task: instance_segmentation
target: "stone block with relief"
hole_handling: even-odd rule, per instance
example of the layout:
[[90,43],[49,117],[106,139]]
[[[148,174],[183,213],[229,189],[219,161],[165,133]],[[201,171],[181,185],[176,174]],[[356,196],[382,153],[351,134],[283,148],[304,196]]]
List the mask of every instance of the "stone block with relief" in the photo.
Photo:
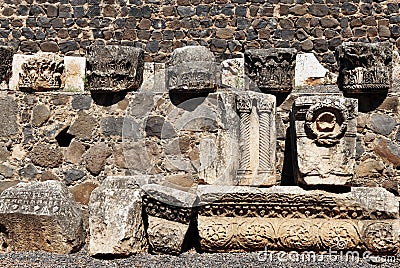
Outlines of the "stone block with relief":
[[145,251],[147,246],[142,215],[142,191],[136,183],[135,179],[131,177],[107,177],[101,185],[92,192],[89,205],[90,216],[89,221],[90,239],[88,248],[90,255],[104,255],[127,256]]
[[342,97],[338,95],[328,94],[317,96],[302,96],[295,100],[292,112],[292,142],[295,178],[298,184],[309,185],[350,185],[354,174],[356,141],[357,114],[358,104],[357,100]]
[[190,224],[194,216],[194,212],[193,208],[197,200],[197,195],[191,193],[160,185],[154,184],[148,184],[141,186],[145,193],[144,198],[144,209],[147,215],[148,223],[147,233],[152,253],[159,253],[178,254],[184,251],[189,242],[186,239]]
[[67,188],[57,181],[20,183],[3,191],[0,195],[0,251],[44,251],[64,254],[77,251],[83,246],[85,238],[84,233],[82,216],[79,208],[72,195]]
[[275,126],[276,100],[275,96],[248,91],[236,94],[236,108],[240,118],[240,122],[239,127],[240,131],[239,138],[240,154],[239,167],[236,178],[239,185],[266,186],[276,185],[276,171],[275,167],[276,157],[276,130]]
[[297,53],[295,49],[285,48],[273,48],[269,49],[252,49],[245,51],[244,57],[245,59],[245,75],[249,77],[262,92],[267,93],[288,93],[294,88],[295,78],[296,52]]
[[339,66],[339,74],[338,83],[340,88],[345,92],[350,94],[355,93],[386,93],[391,86],[392,79],[393,45],[387,42],[385,43],[372,43],[350,42],[346,42],[339,46],[336,52],[337,61]]
[[34,92],[43,91],[50,91],[59,90],[64,88],[65,75],[65,71],[64,62],[63,58],[55,54],[51,53],[40,53],[32,56],[22,56],[22,58],[26,60],[21,64],[19,72],[18,86],[19,90],[24,91],[30,91]]
[[99,45],[88,48],[87,55],[87,83],[90,91],[104,91],[108,92],[133,91],[139,89],[143,81],[144,59],[144,53],[143,49],[127,46],[110,45],[102,46]]
[[174,51],[169,62],[166,64],[166,84],[169,91],[193,93],[205,93],[214,92],[221,84],[221,74],[220,65],[216,63],[214,55],[205,47],[201,46],[186,46],[188,47],[179,48]]
[[13,55],[14,53],[12,48],[8,47],[0,46],[0,89],[7,89],[8,87],[8,83],[11,76],[12,65]]
[[363,251],[367,250],[377,254],[394,254],[399,252],[399,204],[394,195],[382,188],[352,188],[350,192],[338,194],[319,190],[307,191],[295,186],[276,186],[269,188],[214,186],[200,186],[198,192],[199,199],[198,220],[198,227],[201,249],[206,252],[253,251],[269,249],[267,250],[354,250]]

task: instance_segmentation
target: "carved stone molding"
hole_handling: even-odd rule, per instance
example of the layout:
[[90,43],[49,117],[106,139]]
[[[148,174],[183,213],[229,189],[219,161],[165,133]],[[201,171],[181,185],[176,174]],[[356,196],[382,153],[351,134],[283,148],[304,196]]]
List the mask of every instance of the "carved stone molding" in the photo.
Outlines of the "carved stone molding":
[[237,174],[238,185],[274,185],[276,181],[275,174],[276,135],[275,130],[275,109],[276,101],[274,96],[247,91],[237,95],[236,100],[236,106],[240,119],[240,123],[239,127],[240,131],[239,139],[240,151],[240,155],[239,168]]
[[327,94],[322,96],[302,96],[297,99],[293,105],[292,120],[292,126],[293,156],[295,160],[295,175],[298,183],[309,185],[350,185],[354,174],[357,112],[357,100],[353,99],[347,99],[338,95]]
[[348,93],[385,93],[390,88],[392,81],[393,44],[387,43],[371,43],[349,42],[345,42],[336,50],[336,55],[339,67],[339,76],[338,80],[339,86],[342,90]]
[[25,91],[44,91],[59,90],[64,87],[64,83],[65,75],[63,58],[58,56],[54,54],[39,54],[36,56],[32,57],[27,61],[22,64],[21,68],[21,72],[19,74],[19,79],[18,86],[20,90]]
[[261,91],[267,93],[273,92],[280,93],[285,93],[290,92],[294,87],[294,79],[296,59],[296,50],[287,48],[272,48],[270,49],[251,49],[246,51],[244,56],[245,60],[245,73],[249,78],[253,80]]
[[199,216],[198,221],[198,225],[201,248],[207,252],[252,251],[269,249],[280,250],[334,250],[339,251],[358,250],[362,251],[369,250],[375,253],[382,254],[391,254],[399,252],[399,241],[398,232],[399,220],[379,221],[337,220],[315,219],[311,220],[307,219],[258,218],[228,217],[211,217]]
[[221,84],[221,67],[217,63],[213,54],[206,47],[200,46],[186,46],[186,47],[175,49],[166,67],[166,84],[169,91],[177,92],[196,93],[203,93],[214,92]]
[[107,91],[111,92],[128,91],[133,91],[139,89],[143,81],[144,59],[144,51],[139,48],[128,46],[109,45],[103,46],[91,46],[87,52],[87,81],[90,91]]

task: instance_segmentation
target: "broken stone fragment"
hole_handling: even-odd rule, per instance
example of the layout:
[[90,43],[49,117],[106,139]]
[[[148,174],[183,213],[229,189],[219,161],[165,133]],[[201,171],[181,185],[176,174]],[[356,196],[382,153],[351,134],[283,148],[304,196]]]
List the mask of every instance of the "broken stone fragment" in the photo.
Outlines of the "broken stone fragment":
[[110,45],[102,46],[99,45],[90,47],[87,52],[87,85],[90,91],[106,91],[110,92],[129,91],[137,90],[141,85],[143,81],[144,59],[144,53],[143,49],[127,46]]
[[132,177],[107,177],[100,186],[93,191],[90,198],[89,209],[90,213],[89,220],[90,237],[89,246],[89,251],[90,255],[106,255],[127,256],[133,254],[142,252],[146,249],[147,245],[142,217],[142,191]]
[[358,104],[356,99],[344,98],[338,95],[326,94],[321,96],[302,96],[294,101],[292,116],[293,158],[295,162],[295,178],[298,184],[311,185],[350,185],[354,175],[356,145],[357,115]]
[[244,55],[245,63],[245,75],[249,77],[262,92],[267,93],[285,93],[290,92],[294,87],[295,79],[296,49],[284,48],[272,48],[270,49],[250,49],[246,51]]
[[200,46],[186,46],[186,47],[175,49],[169,61],[166,66],[166,83],[169,91],[192,93],[205,93],[214,92],[221,84],[221,74],[220,65],[216,63],[214,55],[206,47]]
[[391,86],[392,82],[393,48],[393,45],[387,42],[379,43],[344,42],[336,51],[336,56],[339,67],[339,73],[338,84],[341,89],[347,93],[386,93]]
[[141,186],[145,193],[144,198],[144,207],[148,220],[148,224],[147,233],[152,252],[157,253],[178,254],[184,251],[191,242],[193,243],[187,235],[189,230],[189,226],[194,215],[193,212],[193,207],[196,203],[197,197],[195,194],[155,184],[148,184]]
[[43,182],[20,183],[5,190],[0,194],[0,237],[3,237],[3,250],[8,251],[44,251],[62,254],[74,252],[80,249],[84,242],[84,233],[82,216],[76,203],[66,187],[59,182],[55,181],[47,181]]
[[293,186],[275,186],[271,188],[238,187],[222,186],[199,186],[198,193],[199,198],[198,219],[198,227],[201,249],[207,252],[250,251],[269,249],[280,250],[330,250],[349,250],[353,249],[366,250],[384,254],[397,252],[399,240],[399,204],[394,195],[382,188],[352,188],[350,192],[336,194],[319,190],[309,191]]

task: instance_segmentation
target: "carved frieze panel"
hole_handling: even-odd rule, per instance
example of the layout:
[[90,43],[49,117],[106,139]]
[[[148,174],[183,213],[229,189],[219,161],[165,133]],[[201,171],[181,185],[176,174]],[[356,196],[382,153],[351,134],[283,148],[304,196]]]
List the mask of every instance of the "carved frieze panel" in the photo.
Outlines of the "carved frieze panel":
[[166,84],[169,91],[181,92],[198,93],[214,92],[221,84],[221,70],[220,65],[216,63],[214,55],[206,48],[202,46],[186,46],[188,47],[179,48],[174,51],[169,62],[167,63],[166,70]]
[[339,86],[342,90],[348,93],[385,93],[390,88],[392,81],[393,46],[389,43],[371,43],[345,42],[336,50],[336,55],[339,67],[339,76],[338,80]]
[[391,254],[399,252],[399,238],[398,231],[400,221],[396,220],[379,221],[337,220],[316,219],[312,220],[306,219],[258,218],[226,217],[209,217],[199,216],[198,221],[198,225],[201,249],[207,252],[245,251],[266,250],[322,250],[326,251],[330,250],[343,251],[354,250],[363,251],[368,250],[377,254]]
[[127,46],[110,45],[102,46],[91,46],[87,52],[87,83],[90,91],[108,91],[113,92],[137,90],[141,85],[143,81],[144,59],[144,51],[138,48]]
[[274,185],[276,181],[275,174],[276,137],[275,120],[276,101],[275,96],[248,91],[237,94],[236,101],[236,108],[240,118],[240,123],[239,127],[240,131],[239,139],[240,153],[239,168],[237,174],[238,185]]
[[22,91],[46,91],[59,90],[64,87],[65,74],[63,58],[58,56],[54,54],[47,53],[45,54],[39,54],[28,58],[28,60],[22,63],[21,68],[19,75],[18,88]]
[[327,94],[322,96],[301,96],[294,102],[292,114],[292,126],[293,156],[295,160],[295,175],[299,184],[314,185],[350,185],[354,174],[357,112],[357,100],[344,98],[337,95],[331,95]]
[[84,238],[83,221],[80,210],[73,197],[66,187],[57,181],[48,181],[44,182],[21,183],[7,189],[0,194],[0,227],[0,240],[5,240],[6,250],[11,251],[29,251],[36,250],[53,252],[65,254],[79,250],[84,242]]
[[8,84],[8,82],[11,76],[12,65],[13,55],[14,54],[12,49],[13,48],[0,46],[0,83],[0,87],[4,87],[1,84],[3,83]]
[[244,56],[245,60],[245,73],[257,86],[262,92],[269,93],[286,93],[291,91],[294,87],[294,81],[296,58],[296,50],[287,48],[273,48],[269,49],[251,49],[246,51]]

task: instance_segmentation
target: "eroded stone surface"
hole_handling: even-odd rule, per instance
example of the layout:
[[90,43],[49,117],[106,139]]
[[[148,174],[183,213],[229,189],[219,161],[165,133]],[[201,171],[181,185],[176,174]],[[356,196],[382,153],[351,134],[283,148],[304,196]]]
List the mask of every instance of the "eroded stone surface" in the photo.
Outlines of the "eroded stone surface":
[[350,185],[352,179],[354,174],[357,119],[357,100],[353,99],[348,99],[338,96],[325,94],[321,96],[304,96],[297,98],[293,106],[292,121],[294,126],[292,130],[293,144],[293,156],[295,160],[295,178],[299,184],[314,185]]
[[89,48],[87,54],[87,81],[90,91],[108,91],[112,92],[137,90],[141,85],[143,81],[144,57],[144,50],[134,47],[113,45],[101,46],[100,45]]
[[183,191],[155,184],[149,184],[141,186],[145,193],[144,200],[144,206],[146,213],[148,216],[148,227],[147,232],[152,252],[160,253],[179,254],[184,250],[185,237],[188,231],[193,215],[193,207],[197,199],[197,195]]
[[338,83],[340,88],[347,93],[369,93],[367,92],[383,93],[387,92],[392,83],[393,46],[389,43],[370,43],[344,42],[336,51],[339,68],[339,74]]
[[166,64],[166,84],[169,91],[182,91],[194,93],[209,92],[214,92],[221,84],[221,75],[220,66],[215,61],[214,55],[206,48],[202,46],[186,46],[188,47],[179,48],[174,51],[169,62]]
[[[300,250],[315,249],[319,250],[338,249],[366,249],[374,252],[387,253],[397,252],[399,239],[397,230],[399,223],[398,203],[395,196],[382,188],[352,188],[349,193],[336,194],[323,191],[307,191],[298,187],[280,186],[269,188],[200,186],[198,193],[199,197],[198,226],[201,248],[208,252],[247,251],[261,250],[265,248],[281,250]],[[380,235],[378,230],[382,230],[384,234]]]
[[8,87],[8,83],[11,76],[12,64],[13,55],[14,53],[12,48],[8,47],[0,46],[0,89],[7,89]]
[[294,87],[295,70],[296,60],[296,49],[276,48],[271,49],[251,49],[246,51],[244,56],[245,60],[245,73],[256,85],[261,91],[266,93],[273,92],[290,92]]
[[0,195],[0,232],[5,241],[6,251],[45,251],[63,254],[77,251],[84,244],[84,234],[82,217],[78,207],[72,196],[65,187],[60,182],[52,181],[42,182],[20,183],[3,191]]
[[85,75],[86,63],[86,59],[83,57],[79,57],[65,56],[64,58],[65,72],[65,84],[64,86],[66,91],[81,92],[84,90],[85,86],[85,82],[87,83]]
[[240,151],[240,155],[239,168],[237,174],[237,180],[239,185],[269,186],[276,184],[276,170],[275,166],[276,158],[276,130],[275,126],[276,102],[275,96],[247,91],[237,95],[236,100],[236,108],[240,118],[240,133],[239,137]]
[[91,255],[110,255],[125,256],[144,251],[146,247],[146,241],[142,216],[142,191],[130,177],[108,177],[101,185],[92,192],[89,205],[90,214],[89,221],[90,236],[89,247],[89,251]]

